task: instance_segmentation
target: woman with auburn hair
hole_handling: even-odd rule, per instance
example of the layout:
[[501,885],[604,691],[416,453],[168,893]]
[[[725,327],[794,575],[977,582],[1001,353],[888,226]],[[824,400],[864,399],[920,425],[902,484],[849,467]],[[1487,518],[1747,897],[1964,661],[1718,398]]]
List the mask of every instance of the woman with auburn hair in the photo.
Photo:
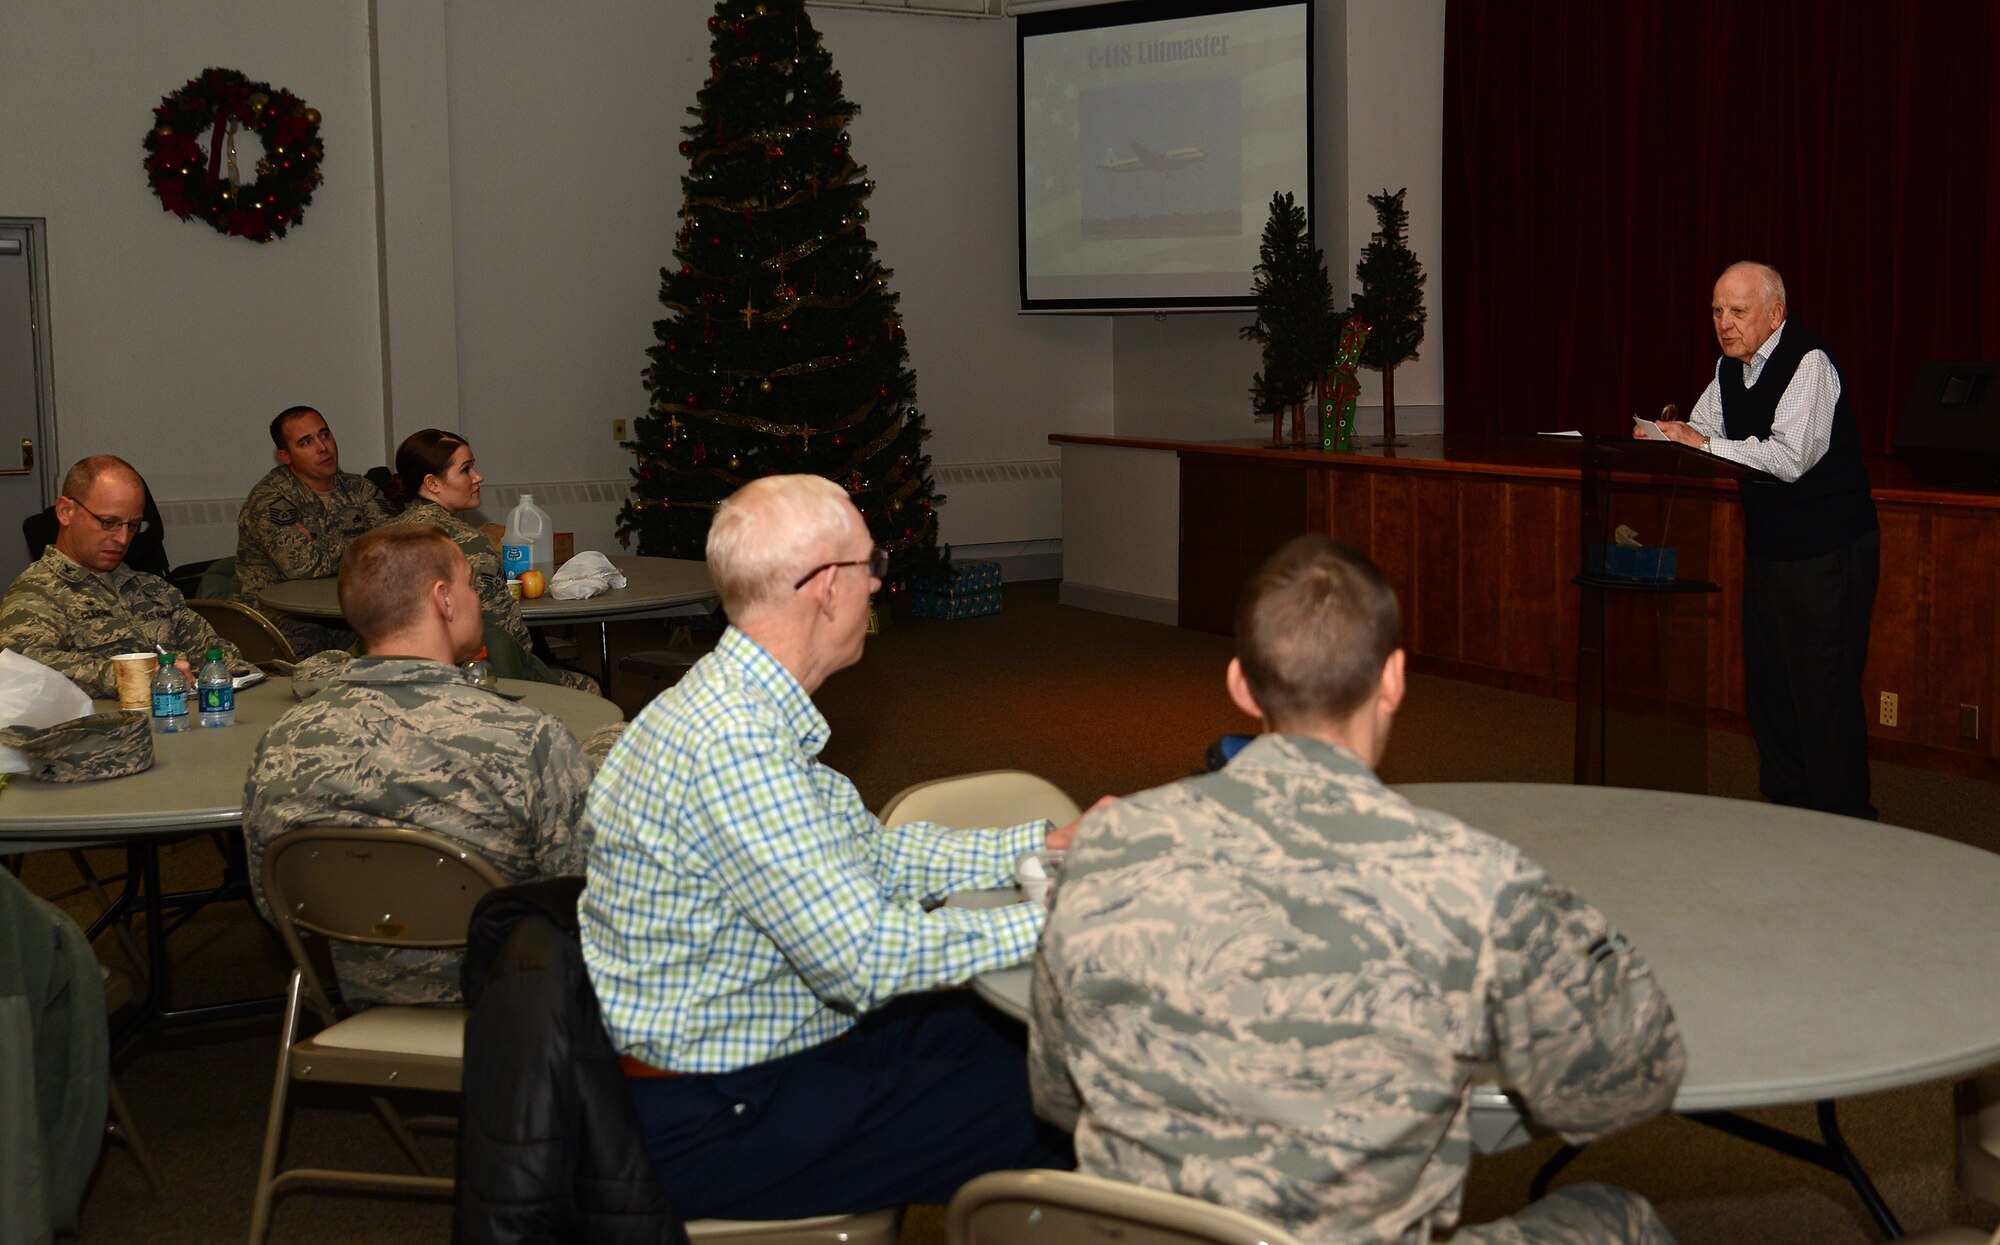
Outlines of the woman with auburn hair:
[[[459,516],[479,507],[483,476],[478,472],[470,444],[457,434],[432,427],[410,434],[396,452],[395,469],[411,500],[405,509],[391,523],[425,523],[439,528],[459,546],[470,564],[483,616],[489,627],[503,632],[519,645],[531,668],[544,665],[534,657],[532,636],[522,616],[518,601],[509,593],[497,550],[484,532]],[[586,674],[560,667],[544,666],[547,681],[599,694],[598,684]]]

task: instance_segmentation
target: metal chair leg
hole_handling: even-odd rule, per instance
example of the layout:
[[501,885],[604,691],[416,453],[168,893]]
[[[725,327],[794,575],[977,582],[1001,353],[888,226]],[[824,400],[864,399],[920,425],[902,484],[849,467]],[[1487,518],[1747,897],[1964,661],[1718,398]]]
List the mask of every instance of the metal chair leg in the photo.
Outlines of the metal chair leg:
[[433,1169],[417,1147],[415,1139],[406,1126],[400,1114],[385,1095],[375,1094],[370,1096],[377,1112],[392,1135],[421,1174],[425,1176],[435,1176]]
[[258,1175],[248,1245],[263,1245],[270,1225],[277,1164],[284,1131],[286,1104],[290,1078],[290,1050],[296,1038],[303,993],[303,973],[295,968],[290,981],[266,1135]]
[[107,1082],[109,1106],[113,1121],[107,1127],[107,1133],[126,1144],[155,1196],[164,1197],[166,1193],[165,1186],[149,1151],[135,1125],[115,1079],[111,1077]]

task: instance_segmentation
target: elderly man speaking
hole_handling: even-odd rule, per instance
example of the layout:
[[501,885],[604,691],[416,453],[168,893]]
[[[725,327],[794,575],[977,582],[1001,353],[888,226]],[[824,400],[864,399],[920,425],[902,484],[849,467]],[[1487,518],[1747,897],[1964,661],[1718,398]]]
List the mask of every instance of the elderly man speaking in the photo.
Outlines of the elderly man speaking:
[[639,715],[599,772],[587,805],[593,837],[581,910],[583,953],[612,1039],[621,1053],[653,1164],[683,1217],[784,1218],[946,1200],[964,1180],[990,1169],[1074,1165],[1066,1140],[1032,1117],[1021,1030],[988,1014],[967,991],[927,992],[1030,957],[1044,918],[1040,904],[986,911],[925,908],[955,889],[1004,885],[1020,852],[1068,846],[1075,824],[961,832],[920,824],[888,829],[866,809],[853,783],[817,760],[830,732],[811,694],[862,654],[870,598],[887,564],[843,490],[818,476],[773,476],[748,484],[720,506],[707,539],[708,564],[732,623],[713,652]]

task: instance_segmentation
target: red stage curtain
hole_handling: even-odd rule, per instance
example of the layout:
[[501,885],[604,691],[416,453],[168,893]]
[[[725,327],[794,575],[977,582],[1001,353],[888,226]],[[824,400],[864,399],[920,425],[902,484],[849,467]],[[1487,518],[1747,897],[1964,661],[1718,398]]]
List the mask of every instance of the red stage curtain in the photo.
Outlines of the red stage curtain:
[[1865,451],[1883,451],[1922,362],[2000,359],[2000,8],[1993,0],[1628,0],[1451,0],[1445,48],[1443,270],[1451,296],[1444,327],[1446,426],[1450,432],[1572,430],[1623,436],[1633,411],[1650,416],[1671,401],[1687,412],[1709,378],[1718,353],[1707,313],[1714,277],[1738,258],[1771,262],[1787,279],[1790,314],[1829,342],[1854,406]]

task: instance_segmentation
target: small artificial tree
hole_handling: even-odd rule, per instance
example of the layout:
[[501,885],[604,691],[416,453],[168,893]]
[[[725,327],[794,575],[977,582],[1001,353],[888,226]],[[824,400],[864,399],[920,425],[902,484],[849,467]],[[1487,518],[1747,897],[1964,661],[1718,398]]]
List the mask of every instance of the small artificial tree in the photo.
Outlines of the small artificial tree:
[[640,554],[700,559],[716,504],[752,479],[775,473],[818,473],[846,489],[878,545],[892,552],[889,588],[942,571],[930,458],[921,447],[929,432],[917,407],[898,300],[866,228],[871,181],[853,156],[847,127],[856,110],[801,0],[720,0],[708,22],[711,57],[679,149],[687,161],[673,267],[660,270],[667,318],[657,321],[645,380],[652,399],[628,446],[637,456],[631,499],[620,513],[620,537],[637,535]]
[[1378,215],[1378,229],[1363,251],[1355,272],[1362,289],[1352,298],[1352,314],[1373,327],[1361,355],[1362,364],[1383,371],[1384,444],[1395,445],[1394,371],[1398,364],[1418,357],[1418,347],[1424,336],[1426,316],[1422,292],[1426,278],[1421,265],[1406,243],[1408,215],[1404,207],[1406,189],[1367,196]]
[[1263,343],[1263,370],[1254,376],[1250,392],[1255,412],[1273,417],[1273,444],[1279,443],[1284,411],[1289,407],[1293,416],[1293,439],[1304,440],[1303,407],[1319,368],[1325,364],[1340,321],[1323,255],[1307,234],[1305,208],[1298,206],[1289,192],[1273,194],[1270,217],[1263,232],[1253,290],[1256,300],[1256,318],[1241,330],[1241,337]]

